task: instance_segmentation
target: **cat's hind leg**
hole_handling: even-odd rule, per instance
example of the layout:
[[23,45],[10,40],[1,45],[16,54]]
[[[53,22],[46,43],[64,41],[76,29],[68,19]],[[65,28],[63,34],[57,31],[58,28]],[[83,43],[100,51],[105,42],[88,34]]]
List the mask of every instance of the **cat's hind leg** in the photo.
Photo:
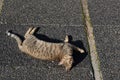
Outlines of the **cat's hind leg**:
[[38,28],[37,27],[33,27],[30,33],[31,35],[35,33],[36,32]]
[[36,27],[30,27],[27,32],[26,32],[24,37],[27,38],[27,36],[32,35],[35,33],[38,28]]
[[30,33],[34,27],[30,27],[25,34],[24,38],[25,37],[26,38]]

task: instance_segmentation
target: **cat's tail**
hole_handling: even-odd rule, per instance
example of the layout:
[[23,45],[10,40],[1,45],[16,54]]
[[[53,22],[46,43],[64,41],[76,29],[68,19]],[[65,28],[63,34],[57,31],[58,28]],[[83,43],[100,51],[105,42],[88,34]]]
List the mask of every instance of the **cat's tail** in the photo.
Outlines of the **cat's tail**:
[[17,35],[11,32],[13,31],[10,30],[5,32],[7,33],[6,34],[11,37],[14,38],[17,42],[20,49],[22,45],[22,39]]

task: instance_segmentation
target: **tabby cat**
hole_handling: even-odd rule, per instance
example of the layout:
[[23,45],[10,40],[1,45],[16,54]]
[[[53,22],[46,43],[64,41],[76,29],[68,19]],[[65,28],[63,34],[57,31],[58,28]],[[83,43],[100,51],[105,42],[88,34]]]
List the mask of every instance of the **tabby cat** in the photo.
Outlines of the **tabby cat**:
[[36,33],[37,27],[30,27],[27,32],[26,32],[24,37],[25,39],[23,40],[17,35],[10,31],[8,31],[6,32],[8,36],[12,37],[13,38],[17,41],[18,46],[21,51],[30,55],[34,57],[35,58],[41,59],[44,60],[58,60],[60,61],[58,65],[62,65],[65,66],[65,67],[68,72],[71,68],[74,61],[73,58],[72,53],[73,55],[73,49],[76,50],[77,50],[81,53],[84,53],[84,50],[77,47],[69,43],[69,39],[67,35],[66,36],[64,42],[60,43],[53,43],[41,40],[34,36],[35,31]]

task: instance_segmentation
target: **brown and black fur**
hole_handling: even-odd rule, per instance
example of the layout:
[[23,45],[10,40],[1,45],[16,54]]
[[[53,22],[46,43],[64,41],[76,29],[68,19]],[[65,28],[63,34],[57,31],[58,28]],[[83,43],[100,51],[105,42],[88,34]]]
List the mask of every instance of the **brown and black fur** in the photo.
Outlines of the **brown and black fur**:
[[66,69],[66,70],[70,70],[74,61],[72,56],[73,52],[73,49],[80,51],[82,53],[84,53],[84,50],[77,47],[68,43],[69,41],[68,36],[66,36],[64,42],[62,43],[52,43],[41,40],[40,40],[34,36],[34,34],[37,28],[35,27],[30,27],[26,33],[24,37],[25,39],[22,41],[20,37],[13,33],[9,31],[6,32],[8,36],[11,36],[12,37],[17,41],[19,49],[23,52],[28,54],[36,58],[44,60],[58,60],[60,61],[58,65],[64,65]]

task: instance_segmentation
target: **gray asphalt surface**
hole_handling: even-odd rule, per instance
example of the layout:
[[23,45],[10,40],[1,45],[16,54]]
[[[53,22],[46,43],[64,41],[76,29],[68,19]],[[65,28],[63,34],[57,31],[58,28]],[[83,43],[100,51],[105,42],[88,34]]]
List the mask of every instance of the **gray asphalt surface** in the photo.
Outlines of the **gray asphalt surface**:
[[5,0],[4,3],[1,19],[2,19],[1,22],[3,19],[3,23],[12,24],[31,24],[29,23],[33,24],[31,23],[38,24],[59,24],[80,25],[82,24],[81,13],[82,15],[81,11],[80,2],[79,0],[65,0],[67,1],[61,0],[35,0],[37,1],[31,0],[32,1],[26,0]]
[[89,9],[91,17],[92,23],[93,23],[95,39],[96,41],[97,48],[99,55],[101,64],[101,68],[103,75],[104,80],[119,80],[120,78],[120,56],[119,52],[120,44],[119,45],[120,41],[120,17],[119,19],[120,15],[120,0],[88,0]]
[[80,6],[80,1],[78,0],[72,1],[74,0],[65,0],[67,1],[61,0],[30,0],[32,1],[26,0],[4,0],[4,4],[0,18],[0,53],[1,51],[0,58],[0,80],[93,80],[93,76],[89,57],[88,55],[84,54],[81,55],[79,54],[76,55],[77,58],[74,60],[76,60],[78,64],[72,68],[71,72],[66,72],[64,68],[65,67],[59,66],[56,64],[59,62],[56,62],[44,61],[33,58],[19,51],[17,44],[15,40],[5,35],[6,30],[12,30],[17,33],[23,35],[30,26],[40,27],[40,29],[38,32],[37,37],[42,38],[46,40],[48,40],[48,38],[44,36],[44,35],[54,39],[49,39],[51,41],[63,41],[66,34],[71,35],[73,38],[72,44],[73,43],[78,46],[86,49],[86,53],[88,51],[87,44],[86,36],[84,30],[84,26],[82,26],[82,19],[81,14],[82,14]]

